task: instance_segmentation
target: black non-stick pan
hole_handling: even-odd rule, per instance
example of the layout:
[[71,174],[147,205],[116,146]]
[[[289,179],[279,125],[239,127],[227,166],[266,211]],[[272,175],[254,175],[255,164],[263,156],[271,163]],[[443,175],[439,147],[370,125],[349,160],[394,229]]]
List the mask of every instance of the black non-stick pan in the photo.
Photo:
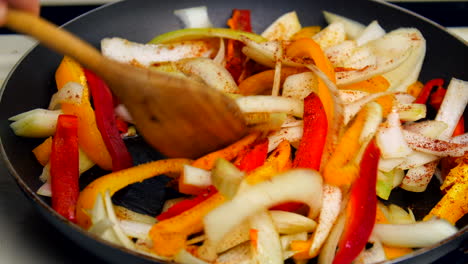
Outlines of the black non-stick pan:
[[[420,78],[424,82],[433,78],[443,78],[448,80],[452,77],[468,80],[468,48],[466,43],[448,33],[441,27],[421,17],[382,2],[358,0],[245,0],[227,1],[217,0],[159,1],[135,0],[119,2],[99,8],[66,24],[65,28],[75,33],[98,47],[102,38],[116,36],[139,42],[146,42],[161,33],[181,28],[182,24],[172,13],[176,9],[204,5],[208,7],[210,17],[216,27],[225,27],[225,23],[230,16],[233,8],[250,9],[254,31],[260,32],[276,18],[285,12],[296,10],[303,25],[326,25],[321,11],[325,10],[346,16],[365,24],[377,19],[382,27],[388,31],[401,27],[416,27],[422,32],[427,41],[427,52]],[[41,170],[31,151],[41,140],[22,138],[15,136],[9,127],[8,117],[37,107],[45,108],[55,90],[54,73],[62,56],[38,45],[18,64],[2,89],[0,109],[0,136],[4,161],[19,186],[41,214],[66,236],[81,246],[112,263],[156,263],[153,259],[110,244],[90,234],[56,214],[49,205],[49,200],[38,196],[35,192],[41,184],[38,178]],[[126,189],[116,194],[114,201],[141,212],[157,214],[163,200],[177,195],[164,187],[166,182],[162,181],[149,180]],[[396,261],[400,263],[429,263],[464,245],[468,236],[466,221],[462,222],[459,233],[450,238],[429,248],[421,249]],[[395,191],[390,198],[397,204],[413,208],[417,217],[422,217],[442,197],[435,180],[424,194],[411,194],[401,191]],[[157,152],[151,149],[138,137],[126,141],[137,163],[162,158]],[[93,169],[81,178],[84,185],[104,172]],[[144,195],[145,204],[135,198],[135,194]]]

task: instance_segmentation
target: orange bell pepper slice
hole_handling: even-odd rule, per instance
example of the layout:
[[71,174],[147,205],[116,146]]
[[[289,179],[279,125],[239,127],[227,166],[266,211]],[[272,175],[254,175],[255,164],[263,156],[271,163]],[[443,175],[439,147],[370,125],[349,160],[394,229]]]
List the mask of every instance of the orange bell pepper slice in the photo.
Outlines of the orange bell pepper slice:
[[249,173],[245,177],[246,182],[252,185],[271,179],[274,175],[278,173],[286,170],[291,161],[291,148],[290,144],[287,140],[283,140],[278,146],[268,157],[263,165],[257,168]]
[[[225,148],[208,154],[194,161],[191,165],[195,167],[207,170],[211,170],[213,167],[217,159],[221,158],[225,159],[229,161],[233,159],[240,153],[257,139],[260,133],[253,133],[248,135],[236,142],[230,145]],[[182,174],[178,182],[179,192],[186,194],[197,195],[203,192],[206,189],[200,188],[197,186],[191,185],[184,183],[184,175]]]
[[365,123],[368,110],[364,109],[360,111],[353,122],[340,139],[338,145],[323,169],[323,174],[325,182],[331,185],[340,186],[349,186],[355,181],[359,174],[359,169],[357,164],[355,164],[354,159],[361,147],[359,142],[359,138]]
[[166,219],[155,224],[150,230],[149,235],[153,243],[153,252],[161,256],[172,257],[178,252],[186,246],[187,237],[192,234],[203,231],[203,219],[205,215],[224,202],[224,197],[218,192],[202,202],[176,216]]
[[96,198],[99,194],[104,195],[107,190],[108,190],[111,196],[119,190],[131,184],[145,180],[149,178],[163,174],[179,173],[182,171],[183,165],[190,164],[191,161],[186,159],[165,159],[151,162],[115,172],[108,174],[97,179],[91,183],[84,189],[81,192],[78,199],[76,207],[76,217],[78,225],[86,229],[90,228],[91,222],[88,211],[92,209],[95,203]]
[[[274,79],[275,70],[271,69],[273,70],[268,70],[258,73],[247,78],[240,83],[239,86],[240,93],[243,95],[253,95],[260,94],[265,91],[272,88]],[[303,68],[297,68],[285,67],[281,69],[280,84],[282,84],[287,77],[291,75],[300,73],[306,70]]]
[[[313,40],[309,38],[303,38],[295,41],[290,44],[286,49],[286,55],[290,57],[297,57],[307,59],[312,59],[317,67],[333,82],[336,83],[335,72],[333,66],[324,53],[319,45]],[[334,101],[331,93],[328,88],[322,80],[318,77],[318,89],[317,93],[324,107],[327,116],[328,124],[334,124]]]
[[[378,75],[366,80],[345,86],[339,88],[345,90],[353,90],[366,92],[373,93],[383,92],[387,90],[390,86],[390,84],[386,78],[380,75]],[[384,117],[388,115],[392,109],[395,99],[395,95],[385,95],[375,100],[382,106],[382,113]]]
[[48,137],[45,141],[32,150],[36,158],[41,165],[44,166],[48,163],[50,157],[52,144],[52,137]]
[[290,40],[296,40],[304,38],[310,38],[312,37],[319,32],[320,32],[321,28],[320,26],[307,26],[309,27],[304,27],[292,36]]
[[76,82],[83,85],[83,95],[81,104],[77,105],[73,104],[62,104],[62,110],[64,114],[77,116],[79,120],[80,125],[78,129],[79,144],[82,149],[93,162],[103,169],[108,170],[112,170],[112,159],[106,147],[101,134],[97,127],[94,111],[89,100],[89,93],[83,69],[79,64],[69,57],[64,57],[55,74],[57,86],[60,90],[67,82]]

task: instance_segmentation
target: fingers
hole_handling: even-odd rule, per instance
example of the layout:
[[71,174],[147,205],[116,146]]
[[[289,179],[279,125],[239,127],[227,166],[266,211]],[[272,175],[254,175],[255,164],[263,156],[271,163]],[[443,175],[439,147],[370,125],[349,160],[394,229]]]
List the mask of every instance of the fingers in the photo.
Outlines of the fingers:
[[0,1],[0,26],[2,26],[5,22],[7,10],[7,6],[6,2],[5,2],[1,0]]
[[39,15],[40,6],[39,4],[39,0],[7,0],[9,6],[15,8],[27,11],[32,13],[36,15]]
[[4,25],[6,21],[6,16],[8,8],[14,8],[23,10],[39,16],[40,8],[39,0],[0,0],[0,26]]

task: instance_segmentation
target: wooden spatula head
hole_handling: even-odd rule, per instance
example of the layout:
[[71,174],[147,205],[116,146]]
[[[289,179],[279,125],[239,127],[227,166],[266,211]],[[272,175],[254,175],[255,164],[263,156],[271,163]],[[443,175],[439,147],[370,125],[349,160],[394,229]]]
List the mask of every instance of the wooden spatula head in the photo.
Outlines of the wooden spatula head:
[[163,73],[137,67],[112,61],[104,57],[92,46],[68,32],[42,19],[21,11],[9,9],[7,16],[6,26],[13,30],[29,35],[37,39],[46,46],[62,54],[70,56],[105,80],[109,87],[126,106],[136,123],[137,128],[146,140],[150,144],[162,153],[170,157],[187,157],[194,158],[224,146],[240,138],[245,132],[245,123],[240,110],[235,102],[220,92],[197,82]]
[[[104,79],[119,98],[126,106],[134,119],[137,127],[147,142],[164,154],[171,157],[189,157],[194,158],[211,151],[216,150],[238,139],[245,134],[246,129],[243,115],[235,102],[219,91],[195,81],[159,72],[138,68],[128,65],[117,63],[112,61],[110,66],[103,69],[101,75],[109,77]],[[114,73],[110,74],[105,71]]]

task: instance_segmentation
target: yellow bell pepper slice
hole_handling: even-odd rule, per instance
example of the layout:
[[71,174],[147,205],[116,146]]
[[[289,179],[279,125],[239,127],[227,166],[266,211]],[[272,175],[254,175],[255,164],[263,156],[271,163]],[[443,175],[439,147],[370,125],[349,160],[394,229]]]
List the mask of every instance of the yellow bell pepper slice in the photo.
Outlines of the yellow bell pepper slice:
[[91,183],[80,193],[76,207],[76,216],[78,225],[86,229],[90,228],[91,222],[88,211],[92,209],[95,203],[96,198],[99,194],[104,195],[107,189],[109,191],[111,196],[119,190],[131,184],[145,180],[149,178],[163,174],[177,173],[181,173],[184,164],[190,164],[191,160],[185,159],[165,159],[151,162],[115,172],[108,174],[97,179]]
[[319,32],[320,32],[321,28],[320,26],[307,26],[309,27],[304,27],[292,36],[290,40],[297,40],[303,38],[310,38],[312,37]]
[[428,220],[434,216],[436,216],[445,219],[451,223],[454,224],[468,212],[468,161],[465,159],[449,172],[441,188],[442,189],[449,189],[442,199],[438,203],[429,213],[423,220]]
[[331,185],[340,186],[350,186],[358,176],[359,172],[358,164],[355,164],[354,160],[361,146],[359,139],[366,120],[368,110],[364,109],[360,111],[353,122],[340,139],[338,145],[328,161],[325,165],[323,172],[325,182]]
[[44,166],[48,163],[50,157],[52,144],[52,137],[48,137],[45,141],[32,150],[36,158],[41,165]]
[[62,111],[66,114],[78,116],[79,122],[78,132],[79,144],[82,149],[93,162],[103,169],[108,170],[112,170],[112,160],[103,140],[100,132],[97,127],[94,111],[89,100],[89,93],[83,69],[77,62],[70,58],[65,56],[58,68],[55,75],[57,87],[60,90],[67,82],[76,82],[83,85],[83,95],[81,104],[77,105],[68,103],[62,104]]

